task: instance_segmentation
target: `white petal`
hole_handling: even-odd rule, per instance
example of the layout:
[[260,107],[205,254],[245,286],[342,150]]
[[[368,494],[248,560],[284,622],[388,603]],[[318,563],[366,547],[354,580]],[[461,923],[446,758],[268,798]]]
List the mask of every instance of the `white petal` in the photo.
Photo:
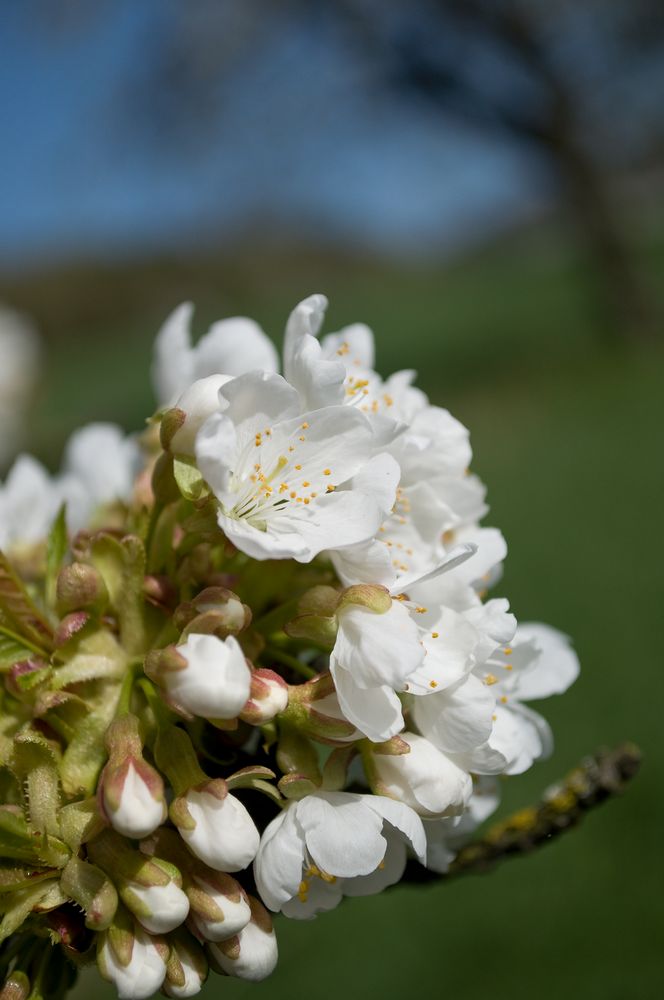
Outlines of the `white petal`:
[[454,686],[429,696],[416,698],[413,703],[413,716],[421,732],[443,752],[460,753],[479,747],[488,739],[492,731],[492,716],[495,706],[495,699],[490,689],[477,678],[471,675]]
[[216,374],[239,376],[251,371],[277,371],[279,366],[276,348],[257,323],[252,319],[245,317],[232,317],[214,323],[194,348],[194,379]]
[[366,805],[404,835],[419,860],[424,863],[426,848],[426,839],[422,822],[419,816],[405,804],[381,795],[363,796]]
[[578,659],[567,636],[546,625],[537,623],[525,623],[519,625],[514,641],[515,646],[522,641],[532,641],[539,649],[539,656],[531,668],[520,675],[518,682],[518,698],[526,700],[543,698],[566,691],[578,676],[580,670]]
[[339,629],[332,657],[334,661],[351,674],[356,684],[361,687],[384,685],[400,690],[409,676],[422,662],[424,655],[419,628],[406,607],[398,601],[393,601],[387,613],[378,614],[361,605],[347,605],[338,615]]
[[193,306],[191,302],[185,302],[176,308],[167,318],[156,337],[153,351],[152,378],[156,398],[161,406],[172,406],[177,397],[194,379],[190,328]]
[[375,810],[366,808],[363,800],[373,796],[361,796],[348,793],[317,793],[307,796],[298,802],[297,814],[298,820],[304,831],[307,849],[314,863],[325,872],[336,877],[349,877],[368,874],[374,871],[382,860],[386,849],[386,842],[382,835],[382,819]]
[[341,709],[345,718],[353,724],[361,733],[374,742],[383,742],[395,735],[404,727],[401,702],[392,688],[385,686],[366,688],[359,688],[350,673],[335,666],[332,658],[330,664]]
[[304,855],[304,838],[296,820],[296,809],[294,803],[280,813],[266,828],[262,834],[260,846],[254,864],[254,874],[258,891],[265,905],[274,911],[279,911],[287,901],[296,895],[301,878]]

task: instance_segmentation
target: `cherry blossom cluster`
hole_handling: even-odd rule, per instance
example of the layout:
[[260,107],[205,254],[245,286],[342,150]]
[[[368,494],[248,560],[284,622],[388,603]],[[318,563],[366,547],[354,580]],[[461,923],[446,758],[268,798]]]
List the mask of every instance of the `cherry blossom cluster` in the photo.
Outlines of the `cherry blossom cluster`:
[[[315,294],[297,305],[287,321],[282,360],[259,326],[245,317],[219,321],[194,345],[189,304],[176,309],[157,336],[152,375],[159,406],[146,431],[128,438],[114,425],[96,424],[75,433],[56,477],[26,455],[18,459],[0,490],[0,661],[6,681],[2,692],[0,854],[11,873],[0,930],[0,968],[20,985],[45,972],[19,960],[37,934],[58,945],[51,974],[68,987],[60,956],[77,967],[94,958],[121,998],[194,996],[211,970],[242,978],[261,980],[277,966],[277,945],[271,914],[309,920],[347,897],[377,893],[400,880],[408,862],[444,873],[469,834],[498,806],[497,776],[520,774],[551,751],[550,727],[527,703],[565,690],[579,672],[568,638],[542,624],[518,625],[505,599],[487,595],[500,578],[507,547],[498,529],[484,527],[485,488],[472,472],[468,430],[414,386],[414,372],[403,370],[384,379],[374,369],[374,335],[361,323],[321,337],[327,299]],[[1,967],[7,942],[17,957]]]

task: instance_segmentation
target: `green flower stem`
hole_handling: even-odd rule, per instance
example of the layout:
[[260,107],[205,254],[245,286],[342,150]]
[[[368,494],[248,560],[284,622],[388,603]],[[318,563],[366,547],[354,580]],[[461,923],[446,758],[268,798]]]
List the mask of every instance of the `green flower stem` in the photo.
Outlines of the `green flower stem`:
[[143,676],[138,680],[136,685],[143,694],[154,717],[159,731],[165,730],[172,726],[174,718],[173,714],[164,703],[155,686],[147,677]]
[[200,766],[190,738],[184,730],[176,726],[170,726],[160,731],[155,746],[155,759],[160,770],[166,773],[176,795],[180,796],[190,788],[206,783],[210,780]]
[[296,657],[286,652],[271,644],[265,646],[265,655],[290,668],[301,676],[308,680],[316,676],[316,671]]
[[122,683],[116,713],[117,717],[130,712],[131,702],[134,686],[139,670],[142,666],[142,659],[134,659],[129,662]]

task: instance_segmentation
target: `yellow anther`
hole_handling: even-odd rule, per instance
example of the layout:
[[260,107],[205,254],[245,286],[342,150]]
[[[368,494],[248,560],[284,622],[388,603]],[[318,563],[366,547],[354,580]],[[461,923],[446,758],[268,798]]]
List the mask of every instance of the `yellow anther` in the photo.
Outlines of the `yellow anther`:
[[508,671],[512,671],[513,669],[513,665],[511,664],[505,664],[504,667],[504,669]]
[[310,482],[305,480],[302,484],[303,487],[307,487],[311,485]]
[[310,503],[310,499],[305,497],[303,501],[305,505],[308,505]]
[[503,695],[502,697],[501,695],[500,701],[502,704],[506,704],[508,701],[508,697]]
[[305,421],[305,422],[302,423],[301,427],[306,430],[307,429],[309,428],[309,423]]
[[326,492],[329,493],[333,492],[335,490],[335,486],[333,485],[328,485],[326,488]]
[[301,464],[298,464],[294,466],[295,469],[299,471],[302,467]]
[[332,475],[331,474],[331,470],[328,468],[327,468],[323,470],[323,474],[326,476]]
[[498,678],[494,674],[490,673],[485,676],[484,681],[484,685],[491,686],[498,682]]
[[305,437],[303,436],[299,436],[299,441],[303,442],[305,441]]
[[437,632],[432,632],[431,634],[431,638],[435,639],[439,637],[439,633]]
[[435,680],[431,680],[429,683],[429,685],[432,689],[437,687],[439,685],[438,684]]
[[291,499],[295,499],[296,497],[296,493],[295,491],[291,491],[289,495]]
[[421,614],[422,614],[426,613],[428,609],[426,607],[422,606],[417,606],[415,610],[416,610],[416,613]]
[[511,655],[513,651],[511,647],[508,646],[503,649],[503,653],[507,656]]

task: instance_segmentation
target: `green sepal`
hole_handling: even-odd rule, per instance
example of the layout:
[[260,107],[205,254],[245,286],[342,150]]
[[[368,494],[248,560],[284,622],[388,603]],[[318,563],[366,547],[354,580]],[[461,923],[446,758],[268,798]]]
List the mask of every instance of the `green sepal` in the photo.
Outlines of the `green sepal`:
[[209,489],[193,458],[182,455],[174,456],[173,467],[173,474],[181,494],[185,499],[194,502],[201,500],[209,494]]
[[114,885],[103,871],[95,865],[73,856],[63,870],[61,878],[61,886],[64,893],[78,904],[86,913],[85,925],[92,930],[99,931],[107,928],[115,915],[118,903],[118,895]]
[[98,835],[105,827],[105,822],[99,812],[95,795],[80,801],[72,803],[61,808],[59,818],[63,840],[73,853],[77,853],[81,846]]

